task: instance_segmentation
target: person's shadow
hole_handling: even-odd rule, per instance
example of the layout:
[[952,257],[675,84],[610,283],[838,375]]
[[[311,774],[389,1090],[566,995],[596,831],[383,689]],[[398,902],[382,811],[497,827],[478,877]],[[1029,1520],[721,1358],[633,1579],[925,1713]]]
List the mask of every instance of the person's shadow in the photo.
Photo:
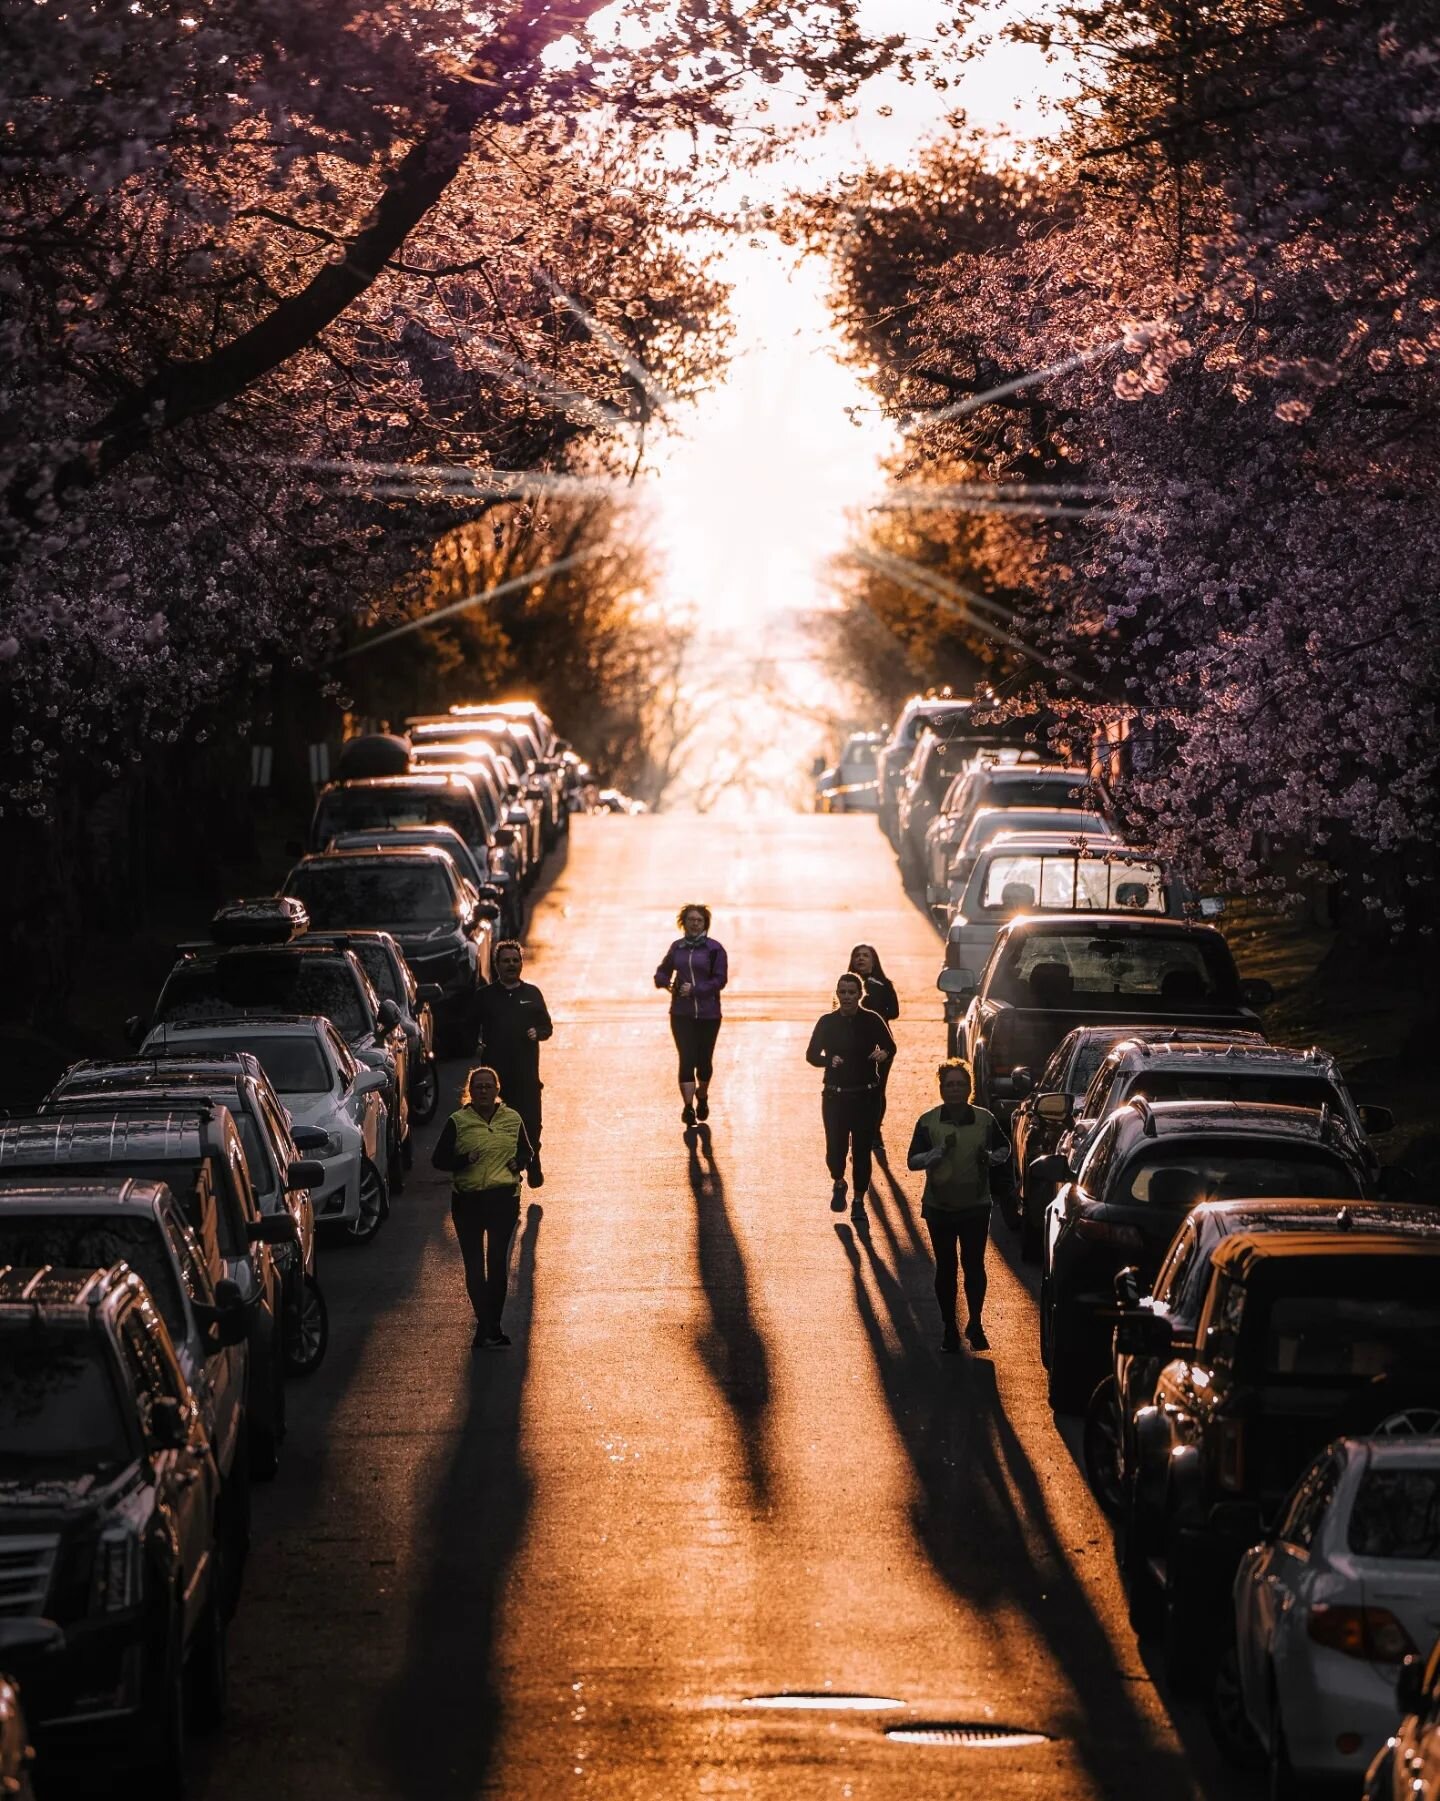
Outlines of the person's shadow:
[[768,1506],[771,1484],[767,1418],[771,1397],[769,1366],[765,1343],[753,1320],[746,1263],[728,1209],[723,1176],[716,1161],[709,1126],[702,1124],[687,1132],[687,1173],[695,1203],[697,1255],[701,1283],[711,1320],[700,1341],[701,1354],[711,1378],[733,1412],[739,1429],[748,1484],[756,1504]]

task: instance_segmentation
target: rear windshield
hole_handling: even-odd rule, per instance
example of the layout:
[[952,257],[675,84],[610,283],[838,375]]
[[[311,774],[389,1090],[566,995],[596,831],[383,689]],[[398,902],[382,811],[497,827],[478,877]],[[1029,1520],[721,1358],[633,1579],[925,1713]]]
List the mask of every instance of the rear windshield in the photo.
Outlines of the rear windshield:
[[[286,1094],[312,1094],[328,1092],[332,1085],[332,1077],[318,1043],[310,1032],[283,1036],[258,1036],[251,1040],[232,1038],[202,1044],[199,1048],[216,1050],[242,1048],[256,1056],[271,1084],[282,1097]],[[247,1158],[249,1154],[249,1143],[246,1139]]]
[[1126,1096],[1141,1095],[1151,1100],[1236,1101],[1261,1104],[1294,1106],[1318,1110],[1326,1104],[1344,1117],[1342,1100],[1332,1083],[1322,1077],[1268,1072],[1261,1070],[1217,1070],[1212,1067],[1206,1070],[1141,1071]]
[[206,963],[184,964],[175,970],[166,984],[157,1013],[159,1022],[181,1022],[245,1011],[321,1015],[331,1020],[343,1037],[354,1040],[373,1028],[351,968],[341,957],[251,955],[246,953]]
[[1156,862],[1119,863],[1061,853],[1051,856],[996,854],[989,862],[980,903],[985,910],[1005,913],[1048,909],[1060,911],[1144,911],[1164,914],[1166,907],[1162,871]]
[[1078,808],[1059,808],[1052,805],[1045,813],[1032,810],[1020,815],[1007,809],[986,810],[976,814],[965,831],[958,853],[963,856],[976,853],[1002,832],[1027,835],[1037,833],[1064,832],[1072,836],[1082,834],[1092,837],[1108,838],[1111,834],[1107,823],[1100,815]]
[[329,791],[319,803],[312,835],[321,845],[343,832],[388,826],[449,825],[471,846],[477,845],[480,823],[468,797],[445,789],[409,788],[368,789],[343,787]]
[[1361,1557],[1417,1561],[1440,1561],[1440,1468],[1407,1468],[1371,1469],[1364,1476],[1356,1496],[1349,1525],[1349,1549]]
[[123,1468],[132,1458],[130,1435],[120,1404],[112,1361],[94,1333],[48,1329],[28,1323],[0,1329],[0,1479],[25,1481],[62,1480],[90,1473],[100,1478]]
[[1282,1150],[1262,1142],[1201,1149],[1194,1144],[1167,1151],[1162,1143],[1132,1159],[1105,1198],[1117,1205],[1148,1205],[1186,1210],[1199,1202],[1218,1199],[1302,1196],[1326,1199],[1361,1199],[1356,1181],[1344,1163],[1322,1147],[1287,1147]]
[[291,873],[284,891],[303,902],[314,926],[321,930],[431,926],[453,921],[455,912],[451,887],[443,867],[433,862],[396,861],[352,866],[344,862],[309,864]]
[[1294,1295],[1278,1297],[1270,1307],[1264,1339],[1264,1370],[1272,1375],[1369,1381],[1395,1371],[1420,1378],[1440,1370],[1440,1291],[1424,1296],[1379,1293],[1364,1296]]
[[1100,1009],[1122,998],[1130,1009],[1155,1011],[1192,1006],[1233,1007],[1239,1003],[1233,968],[1219,942],[1209,937],[1148,933],[1129,936],[1057,932],[1022,935],[1008,947],[995,976],[991,993],[1020,1007],[1051,1009]]
[[993,776],[986,781],[984,805],[1005,807],[1040,806],[1056,809],[1068,808],[1087,809],[1094,806],[1094,794],[1087,795],[1086,777],[1067,772],[1047,774]]
[[350,948],[360,961],[373,987],[382,999],[390,999],[403,1006],[408,998],[403,992],[390,956],[383,944],[352,939]]
[[877,748],[872,742],[860,741],[848,744],[842,756],[842,764],[869,767],[876,763]]
[[10,1204],[0,1203],[0,1265],[31,1267],[108,1268],[124,1260],[145,1283],[176,1344],[183,1342],[187,1334],[187,1321],[174,1263],[160,1223],[151,1213],[97,1217],[17,1214]]

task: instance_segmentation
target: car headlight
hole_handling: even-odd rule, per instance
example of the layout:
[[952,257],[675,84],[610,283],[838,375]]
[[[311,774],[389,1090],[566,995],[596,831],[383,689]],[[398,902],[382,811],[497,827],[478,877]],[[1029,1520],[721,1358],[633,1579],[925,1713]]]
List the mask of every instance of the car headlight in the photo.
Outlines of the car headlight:
[[91,1612],[112,1613],[126,1610],[138,1604],[141,1594],[142,1564],[138,1536],[126,1525],[116,1523],[106,1527],[97,1543],[92,1577]]

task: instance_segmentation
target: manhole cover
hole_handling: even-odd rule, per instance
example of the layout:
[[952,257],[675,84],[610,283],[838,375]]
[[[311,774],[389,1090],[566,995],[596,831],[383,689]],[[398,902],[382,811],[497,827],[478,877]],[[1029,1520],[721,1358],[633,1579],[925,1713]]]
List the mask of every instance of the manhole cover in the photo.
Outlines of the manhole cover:
[[1031,1729],[980,1722],[935,1722],[886,1727],[886,1737],[898,1743],[944,1746],[971,1749],[1006,1749],[1048,1743],[1048,1735]]
[[817,1691],[792,1691],[745,1697],[740,1705],[753,1708],[846,1711],[881,1711],[901,1708],[905,1703],[895,1698],[821,1690]]

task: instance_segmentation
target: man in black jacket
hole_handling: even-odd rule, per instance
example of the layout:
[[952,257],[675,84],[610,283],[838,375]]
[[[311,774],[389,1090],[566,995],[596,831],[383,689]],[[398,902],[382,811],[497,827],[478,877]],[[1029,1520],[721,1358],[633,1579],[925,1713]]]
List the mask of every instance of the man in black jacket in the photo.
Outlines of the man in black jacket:
[[520,1114],[532,1150],[527,1174],[531,1187],[541,1187],[544,1179],[540,1161],[543,1086],[539,1073],[539,1044],[553,1036],[553,1025],[540,988],[521,979],[523,952],[517,941],[504,940],[494,949],[496,980],[479,995],[479,1035],[483,1062],[498,1073],[504,1102]]
[[895,1042],[883,1018],[861,1005],[863,990],[860,977],[847,972],[835,985],[836,1008],[818,1020],[806,1052],[808,1063],[825,1071],[822,1095],[822,1119],[825,1133],[827,1166],[833,1182],[831,1210],[845,1210],[847,1153],[853,1169],[855,1209],[863,1207],[871,1176],[872,1147],[876,1129],[882,1072],[895,1053]]

